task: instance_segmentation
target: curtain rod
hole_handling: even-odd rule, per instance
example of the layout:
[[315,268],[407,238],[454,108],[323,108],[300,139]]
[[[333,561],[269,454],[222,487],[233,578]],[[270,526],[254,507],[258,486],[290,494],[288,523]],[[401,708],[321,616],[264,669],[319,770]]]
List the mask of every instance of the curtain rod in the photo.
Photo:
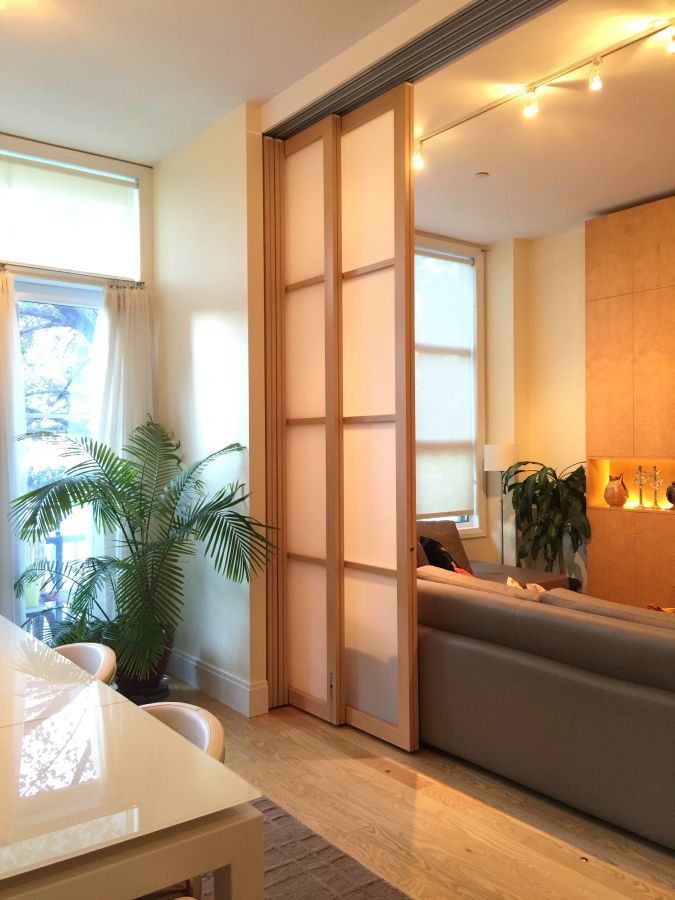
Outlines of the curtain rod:
[[94,283],[112,286],[128,286],[140,288],[145,287],[145,282],[118,277],[107,276],[99,274],[41,266],[0,261],[0,270],[16,271],[20,275],[25,270],[41,274],[45,277],[64,276],[73,276],[78,279],[90,283]]

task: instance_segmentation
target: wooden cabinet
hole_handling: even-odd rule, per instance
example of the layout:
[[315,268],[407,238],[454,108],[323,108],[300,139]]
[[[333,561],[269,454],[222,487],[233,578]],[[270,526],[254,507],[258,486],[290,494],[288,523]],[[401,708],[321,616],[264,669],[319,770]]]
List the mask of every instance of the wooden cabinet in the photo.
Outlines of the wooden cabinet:
[[649,458],[675,458],[675,287],[670,286],[633,294],[634,340],[634,389],[633,393],[634,421],[634,456]]
[[617,602],[643,607],[648,605],[675,606],[675,511],[652,512],[648,510],[606,508],[602,509],[588,509],[593,533],[589,556],[588,594]]
[[632,456],[634,443],[633,398],[634,361],[633,356],[633,307],[632,294],[588,302],[586,308],[586,323],[587,453],[588,457]]
[[[661,499],[675,464],[675,196],[590,220],[586,226],[586,399],[589,515],[594,532],[588,550],[589,592],[607,599],[644,606],[648,603],[675,606],[675,512],[634,508],[608,509],[601,497],[608,474],[624,471],[630,488],[635,467],[642,464],[648,472],[655,464],[665,475],[660,491]],[[645,497],[651,502],[651,494],[645,489]]]
[[588,513],[592,529],[592,539],[589,548],[588,583],[588,594],[618,602],[635,605],[637,597],[635,587],[635,515],[626,510],[609,509],[589,509]]

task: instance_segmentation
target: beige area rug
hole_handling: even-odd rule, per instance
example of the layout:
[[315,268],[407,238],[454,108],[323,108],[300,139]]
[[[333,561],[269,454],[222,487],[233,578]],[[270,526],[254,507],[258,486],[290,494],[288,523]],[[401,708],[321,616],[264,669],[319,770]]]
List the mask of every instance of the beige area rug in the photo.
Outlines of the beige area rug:
[[332,900],[336,898],[351,898],[355,900],[406,900],[407,896],[383,880],[267,799],[263,798],[252,804],[264,815],[265,865],[265,900]]

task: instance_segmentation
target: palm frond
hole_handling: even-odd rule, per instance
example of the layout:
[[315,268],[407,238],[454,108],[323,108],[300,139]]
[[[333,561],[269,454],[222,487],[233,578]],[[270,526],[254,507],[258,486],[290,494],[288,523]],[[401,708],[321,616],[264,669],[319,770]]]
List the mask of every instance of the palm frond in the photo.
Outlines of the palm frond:
[[125,444],[124,451],[137,467],[139,474],[135,487],[137,502],[140,512],[142,534],[145,541],[149,538],[158,498],[166,487],[181,471],[180,444],[162,425],[150,419],[145,423],[136,427]]
[[[150,420],[132,431],[122,457],[103,444],[92,440],[44,434],[39,437],[60,443],[64,456],[73,462],[63,476],[12,501],[11,522],[22,539],[36,541],[50,536],[76,507],[91,506],[97,531],[115,534],[120,554],[83,559],[59,565],[45,559],[28,566],[15,586],[19,596],[30,583],[54,590],[66,598],[69,610],[63,622],[55,624],[50,616],[44,627],[52,628],[51,642],[67,642],[95,636],[115,649],[121,670],[144,679],[155,670],[182,618],[184,603],[183,561],[199,547],[211,558],[217,571],[235,581],[242,581],[264,566],[274,547],[266,536],[266,526],[245,513],[248,495],[238,481],[209,493],[200,477],[207,466],[219,457],[245,449],[237,442],[222,448],[184,469],[181,464],[179,442],[160,424]],[[105,590],[112,592],[116,608],[112,620],[107,616],[100,601]]]
[[[190,504],[195,498],[204,496],[204,485],[199,476],[213,461],[229,453],[242,451],[246,448],[238,443],[232,443],[212,453],[184,469],[167,484],[162,494],[158,499],[158,509],[168,520],[169,529],[180,517],[188,517]],[[238,483],[235,490],[242,488]]]

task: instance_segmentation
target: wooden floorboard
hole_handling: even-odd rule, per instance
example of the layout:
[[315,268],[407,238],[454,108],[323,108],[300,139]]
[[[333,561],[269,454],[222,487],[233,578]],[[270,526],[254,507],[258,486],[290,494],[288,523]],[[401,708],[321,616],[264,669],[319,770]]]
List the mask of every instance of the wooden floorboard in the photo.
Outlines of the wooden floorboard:
[[201,693],[177,683],[171,696],[207,707],[224,723],[227,741],[226,764],[301,821],[410,896],[422,900],[485,900],[492,897],[507,900],[602,900],[675,898],[675,854],[575,811],[454,758],[427,748],[410,755],[346,726],[337,728],[289,706],[249,720]]

